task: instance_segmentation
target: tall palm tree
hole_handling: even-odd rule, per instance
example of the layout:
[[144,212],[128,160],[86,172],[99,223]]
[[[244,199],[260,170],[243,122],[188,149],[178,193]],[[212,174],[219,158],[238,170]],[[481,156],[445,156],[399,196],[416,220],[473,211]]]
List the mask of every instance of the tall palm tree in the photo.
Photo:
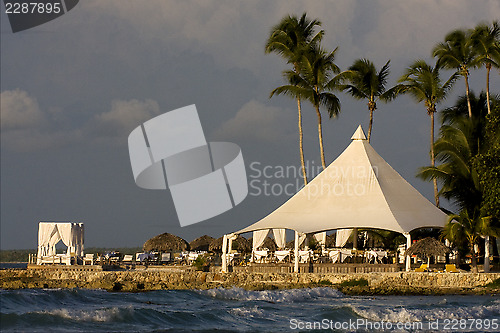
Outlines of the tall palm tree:
[[478,56],[478,60],[480,64],[485,66],[487,71],[486,76],[486,93],[488,112],[489,115],[491,112],[489,89],[490,75],[490,71],[492,67],[496,68],[500,67],[500,28],[498,21],[494,21],[491,27],[485,24],[478,25],[471,33],[472,46]]
[[[465,95],[463,95],[458,97],[454,105],[443,110],[441,114],[443,124],[453,124],[456,120],[466,118],[468,117],[468,110],[467,99]],[[477,97],[474,91],[471,91],[469,97],[470,102],[472,109],[472,116],[481,120],[485,120],[487,113],[488,115],[487,100],[486,94],[483,90]],[[492,106],[500,103],[499,98],[497,95],[493,95],[491,99]],[[482,123],[484,126],[485,122]]]
[[451,215],[442,235],[457,245],[466,238],[472,257],[473,270],[477,270],[474,246],[481,236],[494,235],[498,234],[490,223],[491,219],[484,214],[483,203],[483,187],[480,181],[478,172],[474,164],[475,157],[487,147],[484,137],[484,131],[480,129],[484,121],[475,116],[471,117],[459,115],[449,123],[441,126],[440,136],[436,141],[434,147],[436,154],[436,158],[442,162],[440,165],[421,168],[418,176],[426,180],[437,179],[443,184],[439,194],[452,201],[461,209],[459,215]]
[[449,216],[448,222],[443,230],[442,235],[456,245],[462,241],[466,240],[471,256],[471,261],[472,271],[477,273],[477,262],[475,245],[478,244],[479,240],[483,235],[490,234],[498,235],[498,228],[492,227],[490,223],[491,219],[492,218],[481,216],[479,211],[471,213],[466,209],[462,209],[459,214],[453,214]]
[[[292,64],[294,73],[300,73],[299,63],[305,50],[309,47],[320,43],[323,35],[324,31],[315,32],[317,27],[321,25],[320,20],[312,20],[308,19],[305,13],[299,18],[295,16],[286,16],[275,26],[271,29],[271,33],[265,45],[265,52],[269,53],[273,52],[278,54],[285,58],[289,64]],[[299,139],[299,144],[302,172],[305,186],[307,183],[307,175],[305,167],[303,147],[302,117],[300,96],[293,96],[297,99],[298,117]]]
[[387,79],[389,72],[390,60],[377,72],[374,63],[366,59],[357,59],[347,70],[341,73],[341,79],[348,82],[348,84],[339,85],[341,89],[346,91],[356,99],[367,99],[370,116],[368,131],[368,141],[370,141],[373,122],[373,113],[377,108],[377,101],[381,100],[386,102],[394,98],[397,94],[400,88],[396,86],[386,90]]
[[460,210],[467,209],[471,217],[475,211],[480,211],[482,200],[482,187],[479,180],[477,172],[473,165],[473,158],[487,146],[484,143],[484,131],[478,131],[478,121],[476,117],[457,118],[451,125],[446,124],[442,125],[440,131],[440,136],[436,141],[434,145],[436,160],[443,162],[437,166],[430,166],[421,168],[417,176],[425,180],[436,179],[440,182],[442,187],[439,194],[445,198],[452,201],[458,206]]
[[323,144],[322,129],[322,118],[320,108],[325,106],[331,119],[340,113],[340,101],[336,95],[329,91],[338,84],[339,75],[333,75],[339,72],[339,68],[334,62],[335,54],[337,49],[331,52],[327,52],[319,47],[311,47],[302,57],[299,64],[300,72],[292,71],[286,71],[284,74],[291,84],[282,86],[275,89],[271,92],[271,97],[275,94],[284,94],[308,100],[313,106],[316,112],[318,123],[318,135],[322,165],[324,170],[326,167]]
[[[424,102],[429,116],[431,120],[430,143],[431,166],[435,167],[434,138],[434,116],[436,112],[436,105],[445,99],[457,77],[457,74],[453,74],[444,84],[440,78],[438,65],[433,67],[422,60],[417,60],[407,69],[404,74],[399,80],[402,84],[401,91],[410,95],[418,102]],[[433,178],[434,194],[436,206],[439,206],[439,196],[438,192],[437,179]]]
[[468,104],[469,117],[472,117],[472,110],[469,97],[469,69],[478,67],[480,59],[472,45],[472,41],[470,37],[470,33],[462,30],[455,30],[447,35],[445,38],[445,42],[439,43],[433,50],[433,56],[438,58],[438,65],[448,69],[456,69],[458,73],[464,77],[466,88],[466,93]]

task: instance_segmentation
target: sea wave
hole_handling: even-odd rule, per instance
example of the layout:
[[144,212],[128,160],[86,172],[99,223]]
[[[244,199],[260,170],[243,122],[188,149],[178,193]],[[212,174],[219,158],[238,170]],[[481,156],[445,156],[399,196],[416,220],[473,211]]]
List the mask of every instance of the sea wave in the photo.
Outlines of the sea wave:
[[200,294],[223,300],[255,301],[265,301],[273,303],[298,303],[320,298],[340,298],[345,296],[337,290],[330,288],[305,288],[301,289],[279,290],[250,291],[238,287],[234,287],[229,289],[220,288],[198,291]]
[[116,307],[88,310],[78,310],[62,309],[58,309],[47,311],[40,311],[36,313],[40,313],[38,314],[53,316],[76,321],[96,322],[100,322],[123,321],[125,317],[133,315],[134,310],[131,305],[130,307],[120,308]]
[[439,321],[468,318],[494,319],[500,317],[500,298],[492,296],[348,296],[330,288],[310,288],[286,290],[249,291],[241,288],[219,289],[200,291],[181,291],[165,290],[137,293],[120,292],[116,293],[99,290],[0,290],[1,303],[0,330],[7,332],[171,332],[289,332],[292,319],[303,322],[320,322],[326,320],[334,323],[362,319],[373,322],[398,322],[402,323]]
[[379,322],[383,321],[388,322],[427,322],[446,319],[453,320],[460,320],[466,318],[496,318],[500,317],[500,304],[498,300],[490,302],[487,304],[479,304],[475,305],[469,304],[456,304],[456,302],[449,302],[445,299],[431,304],[402,305],[389,307],[377,307],[362,305],[351,305],[352,310],[356,315],[374,322]]

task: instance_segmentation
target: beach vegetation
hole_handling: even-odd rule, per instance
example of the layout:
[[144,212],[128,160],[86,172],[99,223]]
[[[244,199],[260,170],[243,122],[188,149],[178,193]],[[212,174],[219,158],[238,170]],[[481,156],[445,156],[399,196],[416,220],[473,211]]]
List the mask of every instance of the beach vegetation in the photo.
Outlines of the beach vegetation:
[[498,278],[493,281],[485,285],[485,287],[495,289],[500,289],[500,278]]
[[330,280],[326,280],[325,279],[318,281],[318,283],[317,284],[321,286],[329,286],[333,285],[331,281]]
[[473,41],[471,37],[471,30],[465,31],[467,30],[457,29],[447,34],[444,41],[436,45],[433,50],[432,55],[438,59],[438,66],[443,68],[456,70],[458,74],[464,77],[466,89],[466,95],[468,106],[469,119],[472,117],[472,109],[469,96],[470,92],[469,81],[470,70],[478,67],[482,64],[482,59],[478,54],[473,46]]
[[339,284],[339,286],[343,287],[347,287],[364,286],[368,286],[368,280],[367,280],[363,278],[358,278],[360,279],[353,279],[344,281]]
[[[321,25],[320,20],[310,20],[305,13],[299,18],[296,16],[286,16],[275,26],[271,30],[270,35],[266,43],[265,48],[265,53],[276,53],[282,56],[288,63],[292,65],[292,71],[299,75],[300,71],[300,61],[304,53],[308,48],[319,44],[324,34],[323,30],[316,31]],[[303,146],[302,116],[301,101],[300,94],[293,96],[297,100],[298,118],[299,142],[299,148],[302,170],[302,174],[305,186],[307,183],[307,175],[305,165]],[[287,82],[292,86],[294,82]]]
[[192,266],[198,271],[203,271],[208,272],[209,270],[210,264],[205,256],[206,255],[200,255],[192,262]]
[[[418,103],[424,102],[427,113],[430,117],[430,152],[431,166],[435,166],[435,160],[434,143],[435,137],[434,133],[435,123],[435,114],[437,111],[437,104],[442,102],[446,98],[452,87],[458,75],[457,73],[452,74],[450,78],[443,82],[440,76],[440,69],[437,65],[433,66],[428,64],[422,60],[417,60],[407,68],[404,74],[398,81],[402,83],[401,92],[411,95]],[[433,178],[435,204],[439,207],[439,196],[438,192],[437,179]]]
[[477,56],[477,61],[480,66],[484,66],[486,69],[486,94],[488,114],[491,114],[490,91],[490,72],[492,68],[500,68],[500,26],[497,20],[490,25],[483,23],[475,27],[471,32],[471,39],[472,47]]
[[379,100],[385,102],[393,100],[401,90],[401,86],[397,85],[387,89],[387,82],[390,71],[390,59],[378,72],[373,62],[367,59],[357,59],[348,69],[340,74],[340,80],[347,83],[339,85],[339,88],[345,91],[356,99],[364,99],[368,101],[367,103],[370,116],[367,139],[370,142],[372,130],[374,112],[377,108],[377,103]]

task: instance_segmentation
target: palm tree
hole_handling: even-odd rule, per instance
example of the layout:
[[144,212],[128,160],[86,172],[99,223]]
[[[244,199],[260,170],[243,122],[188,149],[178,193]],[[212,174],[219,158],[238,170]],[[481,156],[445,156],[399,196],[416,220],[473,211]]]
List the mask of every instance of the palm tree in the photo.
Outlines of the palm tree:
[[[309,47],[319,44],[325,31],[321,30],[315,34],[316,28],[320,26],[321,22],[317,20],[309,20],[305,13],[299,18],[292,16],[287,16],[282,19],[281,22],[272,28],[270,36],[267,41],[265,48],[266,53],[274,52],[286,59],[288,63],[293,65],[293,69],[296,73],[300,73],[299,62],[305,50]],[[299,144],[302,172],[305,186],[307,183],[307,176],[305,167],[303,147],[302,117],[300,96],[294,96],[297,100],[299,136]]]
[[471,213],[466,209],[462,209],[459,214],[453,214],[449,216],[448,222],[443,230],[442,235],[456,245],[465,239],[468,245],[469,250],[471,254],[471,261],[472,271],[477,273],[477,265],[475,244],[478,244],[480,238],[484,235],[492,234],[493,235],[498,235],[498,229],[490,225],[491,218],[482,216],[479,211],[476,211]]
[[494,21],[491,27],[485,24],[478,25],[471,33],[472,46],[478,57],[478,62],[486,67],[487,71],[486,78],[486,96],[487,100],[488,114],[492,113],[491,112],[489,91],[490,73],[492,66],[497,68],[500,67],[500,28],[498,21]]
[[323,169],[325,169],[326,165],[324,153],[322,133],[322,119],[320,107],[325,107],[329,114],[330,118],[337,116],[340,111],[340,102],[337,96],[329,91],[338,84],[339,76],[332,76],[340,71],[338,67],[334,62],[336,49],[329,53],[317,47],[311,47],[302,57],[299,64],[300,72],[294,71],[287,71],[283,74],[291,84],[282,86],[275,89],[271,92],[271,97],[275,94],[284,94],[308,100],[313,106],[316,112],[318,123],[318,134],[321,158]]
[[[434,138],[434,116],[436,112],[436,105],[445,99],[457,77],[457,74],[453,74],[447,81],[443,83],[439,75],[439,67],[428,65],[424,60],[417,60],[408,68],[403,76],[399,80],[403,85],[401,91],[409,94],[418,102],[424,102],[429,116],[431,120],[430,143],[431,166],[435,167]],[[433,181],[436,206],[439,206],[439,196],[438,191],[437,180],[435,177]]]
[[469,117],[456,119],[453,124],[449,125],[445,124],[441,126],[440,132],[440,136],[435,142],[434,147],[436,159],[442,162],[439,166],[430,166],[421,168],[417,176],[425,180],[436,179],[441,183],[442,187],[438,194],[445,198],[454,202],[461,210],[466,209],[472,217],[473,212],[480,210],[482,202],[482,189],[477,172],[473,166],[473,159],[480,151],[486,147],[484,140],[482,131],[477,131],[478,123],[475,117],[471,119]]
[[443,236],[459,246],[460,240],[466,239],[472,256],[472,267],[476,270],[476,257],[474,246],[481,236],[492,234],[492,229],[489,224],[490,219],[485,217],[482,207],[483,203],[483,190],[478,173],[474,165],[475,156],[486,147],[484,140],[484,131],[478,130],[482,122],[476,117],[470,117],[459,115],[449,124],[442,124],[439,137],[436,141],[434,147],[436,154],[436,158],[442,162],[440,165],[421,168],[418,176],[426,180],[433,179],[439,180],[443,186],[439,194],[449,200],[453,200],[460,210],[459,215],[450,215],[450,219],[443,231]]
[[469,97],[469,68],[475,68],[480,64],[480,59],[472,45],[470,34],[462,30],[455,30],[447,35],[445,38],[445,42],[439,43],[433,50],[433,56],[438,58],[437,66],[443,67],[449,69],[456,69],[458,73],[464,77],[466,88],[466,93],[468,104],[469,117],[472,117],[472,110]]
[[[468,118],[468,109],[467,98],[464,94],[463,96],[459,96],[454,106],[452,106],[442,110],[441,115],[443,124],[452,124],[459,119]],[[487,98],[487,94],[483,91],[476,97],[474,91],[470,91],[469,99],[472,109],[472,117],[481,120],[485,120],[480,124],[484,126],[487,113],[488,115]],[[498,96],[494,95],[491,99],[491,104],[494,105],[498,104],[499,102]]]
[[373,63],[366,59],[357,59],[349,68],[341,74],[342,81],[347,81],[350,83],[339,86],[341,89],[346,91],[356,99],[368,99],[368,107],[370,114],[370,118],[368,132],[368,141],[370,141],[373,122],[373,113],[377,108],[377,101],[381,100],[386,102],[396,97],[396,96],[401,87],[396,86],[386,90],[387,78],[389,74],[389,69],[390,59],[378,73]]

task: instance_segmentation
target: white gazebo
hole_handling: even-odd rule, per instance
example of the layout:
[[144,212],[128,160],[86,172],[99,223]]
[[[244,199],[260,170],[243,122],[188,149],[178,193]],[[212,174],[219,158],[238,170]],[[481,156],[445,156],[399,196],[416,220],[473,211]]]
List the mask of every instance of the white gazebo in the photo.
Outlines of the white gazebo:
[[[72,257],[83,256],[84,242],[84,227],[83,223],[62,222],[39,222],[38,241],[37,264],[50,263],[62,263],[70,265]],[[56,255],[56,244],[61,240],[67,247],[66,254],[60,255]]]
[[[423,196],[389,165],[372,147],[367,140],[360,125],[352,137],[352,142],[340,156],[310,182],[281,206],[261,220],[234,233],[259,232],[267,234],[269,229],[290,229],[295,231],[295,264],[294,271],[298,272],[298,248],[305,235],[311,233],[317,234],[329,230],[344,230],[354,228],[369,228],[389,230],[401,233],[407,238],[407,248],[411,245],[410,231],[420,228],[444,227],[448,216]],[[223,271],[227,271],[226,247],[223,247]],[[225,238],[230,242],[233,234],[229,234]],[[406,268],[409,269],[409,258],[406,259]]]

